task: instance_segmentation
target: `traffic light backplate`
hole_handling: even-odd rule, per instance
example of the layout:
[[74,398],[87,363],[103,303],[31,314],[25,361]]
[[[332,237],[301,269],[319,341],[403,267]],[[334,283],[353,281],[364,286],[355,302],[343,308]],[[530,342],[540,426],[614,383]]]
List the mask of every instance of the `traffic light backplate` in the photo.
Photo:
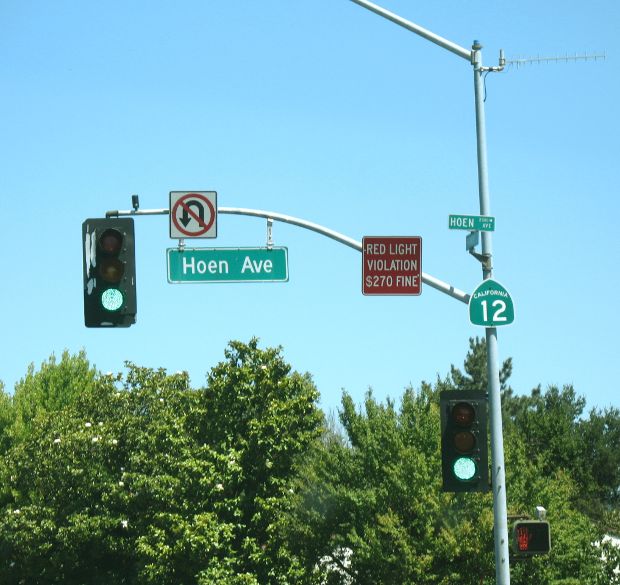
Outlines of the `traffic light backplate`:
[[449,390],[440,392],[441,429],[442,487],[445,492],[481,492],[489,490],[487,432],[487,393],[473,390]]
[[128,327],[136,322],[137,306],[136,287],[135,242],[133,218],[94,218],[85,220],[82,225],[83,266],[84,318],[86,327]]

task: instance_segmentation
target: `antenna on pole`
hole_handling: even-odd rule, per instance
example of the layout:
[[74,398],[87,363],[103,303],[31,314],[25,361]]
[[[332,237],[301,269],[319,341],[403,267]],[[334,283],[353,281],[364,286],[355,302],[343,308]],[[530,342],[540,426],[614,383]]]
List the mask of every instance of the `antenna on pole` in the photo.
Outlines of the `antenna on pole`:
[[597,61],[606,59],[606,53],[588,53],[578,54],[576,53],[573,55],[566,54],[562,56],[540,56],[523,58],[519,58],[511,60],[506,60],[505,63],[508,66],[515,66],[518,68],[522,66],[534,64],[563,63],[582,61]]

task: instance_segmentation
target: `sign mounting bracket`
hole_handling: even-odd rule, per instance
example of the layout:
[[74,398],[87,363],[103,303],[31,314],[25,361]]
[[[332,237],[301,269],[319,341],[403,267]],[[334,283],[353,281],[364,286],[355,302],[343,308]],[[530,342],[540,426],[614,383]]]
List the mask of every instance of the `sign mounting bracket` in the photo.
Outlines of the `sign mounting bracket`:
[[492,258],[491,254],[483,253],[483,254],[475,252],[473,248],[468,250],[471,255],[481,263],[484,270],[492,270]]
[[267,237],[266,246],[269,250],[273,249],[273,220],[270,216],[267,219]]

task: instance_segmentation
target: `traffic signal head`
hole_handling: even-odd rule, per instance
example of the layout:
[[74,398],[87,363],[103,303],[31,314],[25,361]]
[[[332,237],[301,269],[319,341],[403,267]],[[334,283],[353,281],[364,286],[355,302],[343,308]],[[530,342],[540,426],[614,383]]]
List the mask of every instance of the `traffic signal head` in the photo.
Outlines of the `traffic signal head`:
[[128,327],[136,322],[137,307],[135,269],[135,243],[133,218],[99,218],[85,220],[82,226],[83,256],[84,312],[86,327]]
[[536,520],[518,520],[513,526],[513,551],[518,555],[528,555],[545,554],[550,552],[550,526],[548,522]]
[[485,491],[489,490],[488,469],[487,424],[487,394],[479,391],[442,391],[440,395],[441,421],[441,446],[443,491],[456,492]]

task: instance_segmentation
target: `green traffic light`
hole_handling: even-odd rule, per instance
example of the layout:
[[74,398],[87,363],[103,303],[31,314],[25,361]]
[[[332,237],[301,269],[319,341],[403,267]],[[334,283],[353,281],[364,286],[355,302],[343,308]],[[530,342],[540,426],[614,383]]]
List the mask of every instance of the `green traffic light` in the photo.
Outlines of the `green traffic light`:
[[86,327],[100,328],[107,327],[129,327],[136,323],[137,305],[134,219],[130,218],[107,217],[86,219],[82,224],[83,265],[84,319]]
[[476,390],[445,390],[440,392],[441,453],[442,491],[456,493],[489,491],[487,432],[487,392]]
[[102,307],[106,310],[111,312],[118,311],[123,305],[124,299],[123,295],[121,291],[115,288],[111,288],[104,290],[101,296],[101,301]]
[[468,457],[460,457],[454,461],[453,466],[453,471],[456,478],[461,481],[469,481],[475,477],[477,469],[476,464],[474,460]]

